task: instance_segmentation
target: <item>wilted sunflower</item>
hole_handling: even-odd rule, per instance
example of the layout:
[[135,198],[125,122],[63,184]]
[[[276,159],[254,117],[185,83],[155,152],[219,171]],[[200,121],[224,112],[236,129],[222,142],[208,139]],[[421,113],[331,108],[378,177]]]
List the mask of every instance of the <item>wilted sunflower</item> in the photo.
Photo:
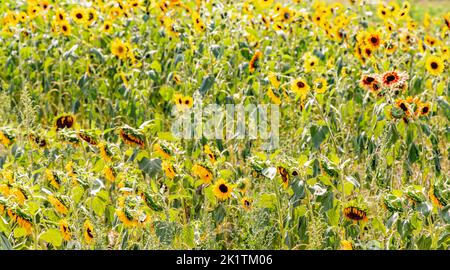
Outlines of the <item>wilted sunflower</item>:
[[73,127],[75,122],[75,116],[74,116],[70,114],[65,114],[56,118],[55,122],[55,126],[57,131],[61,129],[68,128],[70,128],[69,129]]
[[230,198],[232,194],[233,188],[233,186],[229,184],[223,179],[219,179],[215,185],[213,191],[215,195],[219,200],[224,201]]
[[95,237],[94,228],[92,224],[89,220],[86,220],[84,223],[83,227],[84,229],[83,233],[85,241],[89,244],[91,244],[93,241]]
[[154,152],[158,153],[161,156],[165,159],[170,159],[173,153],[173,152],[170,147],[169,144],[164,141],[160,141],[159,143],[154,144],[153,148]]
[[352,201],[347,204],[349,205],[345,207],[343,211],[344,215],[346,218],[355,222],[362,221],[367,221],[367,210],[365,206],[359,205],[356,202]]
[[431,186],[429,192],[429,196],[431,200],[434,204],[440,208],[446,207],[450,202],[450,189],[448,183],[449,182],[437,181],[432,185]]
[[96,146],[98,144],[98,140],[92,131],[81,130],[79,131],[78,132],[78,137],[87,142],[88,144]]
[[120,137],[124,142],[126,144],[133,146],[138,146],[142,148],[145,146],[144,136],[140,131],[133,128],[127,125],[123,125],[119,130],[119,133]]
[[119,219],[124,225],[126,227],[133,227],[145,225],[145,223],[149,220],[149,216],[142,210],[143,203],[143,199],[139,196],[126,196],[125,198],[123,197],[119,198],[119,208],[116,209],[115,212]]
[[214,164],[216,161],[216,156],[214,152],[212,150],[209,145],[205,145],[204,148],[204,152],[208,157],[209,158],[211,163]]
[[106,179],[111,182],[113,182],[115,181],[117,176],[117,172],[115,168],[112,166],[106,166],[103,171]]
[[281,94],[277,94],[274,92],[280,92],[277,90],[272,90],[272,88],[269,88],[267,91],[267,95],[270,99],[273,104],[277,104],[277,105],[281,104],[281,100],[280,98]]
[[435,76],[438,76],[443,72],[444,68],[444,64],[443,60],[439,57],[435,56],[429,56],[426,60],[426,68],[429,73]]

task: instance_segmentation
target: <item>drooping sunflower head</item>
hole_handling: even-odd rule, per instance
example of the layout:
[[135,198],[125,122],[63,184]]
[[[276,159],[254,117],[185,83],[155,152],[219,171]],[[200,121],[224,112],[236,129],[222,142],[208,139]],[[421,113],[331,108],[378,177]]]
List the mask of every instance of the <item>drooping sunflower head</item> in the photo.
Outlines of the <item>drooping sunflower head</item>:
[[351,242],[347,240],[341,240],[340,245],[340,250],[353,250],[353,246]]
[[13,131],[11,128],[3,127],[5,128],[0,128],[0,143],[7,147],[11,145],[12,145],[13,141],[14,143],[15,137]]
[[450,202],[450,185],[448,181],[438,180],[432,185],[431,186],[429,192],[429,196],[431,200],[434,204],[440,208],[446,207]]
[[219,179],[215,185],[213,190],[215,195],[219,200],[224,201],[232,197],[233,186],[225,181],[224,179]]
[[57,131],[61,129],[65,129],[65,128],[69,129],[73,127],[75,123],[75,116],[71,114],[64,114],[59,116],[58,116],[55,121],[55,126]]
[[289,181],[290,175],[288,171],[285,167],[281,166],[277,166],[277,171],[280,175],[282,180],[283,187],[286,188],[288,187],[289,183]]
[[153,147],[154,152],[156,153],[165,159],[170,159],[174,153],[174,151],[171,144],[163,140],[159,140],[158,143],[154,144]]
[[170,161],[166,160],[165,159],[162,163],[162,168],[164,171],[167,178],[171,179],[175,178],[176,174],[176,172],[173,166]]
[[68,221],[64,219],[62,219],[59,221],[60,231],[62,236],[65,241],[70,241],[72,236],[72,232],[70,227]]
[[252,73],[259,67],[259,62],[262,55],[262,52],[258,50],[256,50],[256,51],[251,59],[249,63],[249,72]]
[[413,206],[415,206],[418,204],[420,204],[426,201],[426,197],[425,196],[423,187],[417,186],[407,186],[404,193],[406,197]]
[[68,208],[68,204],[61,196],[53,195],[48,195],[47,200],[52,204],[56,211],[57,212],[63,215],[64,215],[68,214],[69,210]]
[[98,145],[98,139],[95,133],[95,131],[87,130],[79,130],[78,133],[78,137],[83,140],[87,142],[89,144],[94,146]]
[[127,125],[125,125],[119,128],[119,134],[124,143],[133,146],[138,146],[142,148],[145,147],[144,135],[141,132],[141,131],[131,127]]
[[368,220],[367,216],[368,212],[367,213],[367,208],[364,204],[356,202],[354,200],[347,203],[346,207],[344,207],[343,212],[344,216],[349,220],[356,222],[361,221],[366,221]]
[[89,220],[86,220],[83,225],[83,235],[85,240],[87,244],[92,244],[94,240],[95,236],[94,228],[92,224]]
[[192,171],[193,175],[198,177],[206,184],[212,183],[211,182],[213,177],[213,173],[212,170],[207,164],[203,163],[197,163],[192,167]]
[[382,204],[384,208],[391,212],[403,212],[403,205],[404,203],[402,198],[394,195],[392,194],[387,194],[383,199],[383,200]]

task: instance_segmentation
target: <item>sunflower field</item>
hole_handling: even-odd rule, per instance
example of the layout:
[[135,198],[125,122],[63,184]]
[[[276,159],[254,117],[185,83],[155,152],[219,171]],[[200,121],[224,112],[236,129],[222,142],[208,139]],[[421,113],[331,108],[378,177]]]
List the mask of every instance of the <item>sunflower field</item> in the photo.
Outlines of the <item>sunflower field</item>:
[[[450,4],[449,0],[413,1],[223,0],[0,0],[0,249],[66,250],[71,249],[295,249],[386,249],[450,249]],[[261,138],[209,139],[204,136],[193,139],[178,138],[170,130],[177,116],[172,110],[190,110],[200,98],[204,104],[228,105],[271,104],[279,107],[278,146],[267,150]]]

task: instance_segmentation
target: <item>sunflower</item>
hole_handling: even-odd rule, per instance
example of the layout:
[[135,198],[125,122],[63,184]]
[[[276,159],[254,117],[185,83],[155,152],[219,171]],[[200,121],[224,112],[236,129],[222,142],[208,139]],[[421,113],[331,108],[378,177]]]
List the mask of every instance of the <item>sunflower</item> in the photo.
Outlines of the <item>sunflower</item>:
[[278,173],[281,175],[283,187],[286,188],[288,187],[289,181],[289,173],[286,168],[282,167],[283,166],[278,166],[277,169]]
[[367,221],[367,210],[366,210],[363,208],[358,206],[354,206],[350,205],[350,206],[344,208],[343,213],[346,218],[355,222],[363,220],[363,221]]
[[123,125],[119,130],[119,134],[124,143],[133,146],[138,146],[142,148],[146,147],[145,146],[144,136],[140,131],[133,128],[127,125]]
[[61,181],[58,175],[52,171],[48,169],[45,170],[45,175],[47,180],[50,184],[52,186],[56,189],[59,189],[61,184]]
[[437,76],[441,74],[443,72],[444,68],[444,64],[443,60],[439,57],[435,56],[429,56],[426,60],[426,68],[429,73],[435,76]]
[[176,173],[172,165],[169,161],[165,160],[162,163],[162,169],[164,170],[166,177],[170,178],[168,179],[173,179],[176,175]]
[[316,91],[318,93],[324,93],[327,89],[328,84],[326,79],[324,78],[317,78],[314,82],[314,91]]
[[62,22],[67,20],[67,17],[65,11],[62,9],[57,9],[55,13],[56,21],[58,22]]
[[105,21],[102,26],[101,29],[102,32],[105,33],[109,33],[111,32],[113,28],[112,23],[111,21]]
[[61,21],[59,24],[60,28],[60,32],[65,36],[70,36],[71,32],[71,28],[70,24],[66,21]]
[[32,232],[32,226],[33,226],[31,217],[20,209],[19,208],[15,208],[13,209],[9,209],[8,208],[7,213],[11,220],[15,222],[26,231],[27,235],[30,235]]
[[428,102],[424,103],[419,103],[419,105],[417,109],[418,114],[421,116],[425,116],[429,114],[430,110],[430,103]]
[[194,23],[194,27],[197,32],[204,32],[206,31],[206,27],[205,25],[198,14],[196,13],[195,12],[192,16],[192,19]]
[[97,19],[97,11],[93,8],[91,7],[87,9],[85,13],[86,13],[86,22],[88,25],[92,25]]
[[94,134],[90,131],[80,130],[77,134],[79,138],[85,141],[89,144],[94,146],[98,145],[98,140]]
[[301,98],[303,100],[305,99],[308,93],[310,88],[306,81],[304,79],[300,78],[293,80],[291,84],[291,91],[298,94]]
[[69,210],[68,209],[66,205],[58,198],[52,195],[49,195],[47,198],[47,199],[55,208],[58,213],[65,215],[67,214]]
[[407,101],[403,99],[397,99],[396,102],[396,107],[400,108],[406,115],[410,115],[411,113],[411,111],[409,105]]
[[12,134],[12,130],[8,128],[1,128],[0,131],[0,142],[5,146],[10,146],[13,142],[15,138]]
[[71,231],[68,223],[67,220],[63,219],[62,218],[59,222],[60,230],[61,233],[63,238],[65,241],[69,241],[71,238]]
[[209,168],[205,165],[199,164],[195,164],[192,168],[192,172],[194,176],[198,176],[205,184],[207,184],[211,183],[213,175],[211,169]]
[[110,149],[106,142],[101,142],[98,146],[100,154],[103,160],[107,162],[111,162],[113,154]]
[[353,250],[353,247],[351,242],[347,240],[341,240],[340,245],[341,245],[340,250]]
[[249,72],[252,73],[259,67],[259,61],[262,55],[262,52],[258,50],[257,50],[251,59],[249,63]]
[[112,43],[111,46],[111,51],[113,55],[118,57],[120,59],[126,59],[128,55],[128,49],[126,44],[120,40],[116,38]]
[[449,30],[450,28],[450,12],[448,13],[443,16],[445,24]]
[[165,159],[170,159],[173,153],[167,144],[163,142],[159,143],[154,144],[153,148],[154,152],[158,153],[159,155]]
[[440,208],[446,207],[450,202],[450,189],[448,185],[448,180],[447,182],[437,181],[430,187],[429,194],[428,194],[430,198],[434,205],[438,206]]
[[394,70],[393,71],[389,71],[384,73],[380,76],[381,78],[382,83],[384,87],[393,88],[403,84],[408,80],[409,76],[406,72],[401,72]]
[[30,19],[34,19],[37,15],[38,16],[41,11],[41,9],[38,5],[32,4],[33,5],[29,5],[27,9],[28,16]]
[[8,184],[2,184],[4,183],[0,184],[0,194],[4,196],[2,197],[8,197],[10,193],[10,188]]
[[176,85],[180,85],[182,81],[180,76],[177,74],[173,74],[173,80]]
[[193,98],[188,96],[185,96],[183,99],[183,106],[187,108],[191,108],[193,105]]
[[22,189],[22,188],[16,187],[12,187],[9,192],[15,199],[19,204],[19,205],[23,205],[28,198],[28,197],[26,194],[25,190]]
[[55,123],[56,130],[58,131],[58,130],[67,128],[69,129],[73,127],[75,122],[75,118],[73,115],[69,114],[65,114],[56,118]]
[[106,179],[111,182],[114,182],[116,180],[117,174],[117,173],[115,168],[111,166],[106,166],[103,171]]
[[317,57],[312,55],[309,55],[305,57],[305,61],[304,62],[303,67],[306,73],[310,72],[314,70],[318,63],[318,59]]
[[39,4],[42,9],[42,10],[46,11],[50,8],[50,4],[48,0],[41,0]]
[[381,35],[377,32],[372,32],[374,33],[369,33],[366,38],[365,42],[372,50],[376,50],[381,44],[382,42],[380,36]]
[[247,197],[243,197],[241,200],[242,207],[246,210],[249,211],[252,209],[252,199],[251,199]]
[[255,7],[258,9],[266,9],[270,7],[273,3],[275,1],[271,0],[255,0],[254,3]]
[[89,244],[91,244],[93,241],[95,237],[94,229],[93,226],[89,220],[86,220],[83,225],[84,231],[83,233],[85,241]]
[[115,19],[120,17],[121,15],[122,17],[122,10],[118,7],[115,6],[111,8],[108,13],[109,17],[113,20],[115,20]]
[[233,186],[229,184],[223,179],[219,179],[215,185],[213,191],[215,195],[219,200],[224,201],[230,198],[231,198],[232,193],[233,189]]
[[425,44],[429,46],[430,47],[431,47],[435,46],[439,44],[439,41],[435,38],[428,35],[426,35],[424,39]]
[[280,82],[279,75],[277,73],[270,71],[268,74],[268,79],[272,86],[272,87],[277,88],[279,88],[280,84]]
[[204,148],[204,152],[208,157],[209,158],[211,163],[214,164],[216,161],[216,156],[215,154],[211,149],[209,145],[205,145]]
[[277,105],[281,104],[280,95],[275,94],[275,93],[270,87],[267,91],[267,95],[270,99],[273,104],[277,104]]
[[244,179],[240,179],[237,184],[237,188],[239,189],[242,194],[244,194],[250,189],[251,185],[251,183],[249,179],[247,178],[242,178]]
[[87,22],[87,18],[86,11],[84,8],[73,8],[70,14],[72,19],[76,24],[81,25],[85,24]]

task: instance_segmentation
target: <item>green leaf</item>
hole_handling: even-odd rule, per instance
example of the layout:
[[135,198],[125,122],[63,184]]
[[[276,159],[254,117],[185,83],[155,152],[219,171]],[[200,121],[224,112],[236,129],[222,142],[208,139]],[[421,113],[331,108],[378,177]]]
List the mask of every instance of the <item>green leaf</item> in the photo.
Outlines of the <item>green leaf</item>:
[[274,194],[262,194],[256,204],[258,207],[271,209],[275,209],[276,203],[276,195]]
[[162,69],[162,67],[159,61],[155,60],[151,63],[150,68],[152,69],[159,73],[161,73]]
[[25,229],[21,227],[16,227],[18,228],[15,228],[13,232],[14,238],[20,238],[27,235],[26,229]]
[[161,159],[157,158],[153,159],[149,159],[146,157],[145,157],[141,159],[143,160],[138,161],[139,168],[145,173],[151,177],[154,177],[157,173],[161,172],[162,166],[161,167],[162,162]]
[[54,246],[57,247],[61,246],[62,242],[63,239],[60,231],[56,229],[49,229],[41,235],[39,239],[42,241],[44,241],[50,243]]
[[203,95],[201,96],[205,96],[205,95],[209,89],[213,86],[215,79],[213,75],[208,75],[203,78],[202,83],[199,89],[199,92]]

